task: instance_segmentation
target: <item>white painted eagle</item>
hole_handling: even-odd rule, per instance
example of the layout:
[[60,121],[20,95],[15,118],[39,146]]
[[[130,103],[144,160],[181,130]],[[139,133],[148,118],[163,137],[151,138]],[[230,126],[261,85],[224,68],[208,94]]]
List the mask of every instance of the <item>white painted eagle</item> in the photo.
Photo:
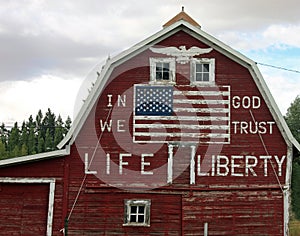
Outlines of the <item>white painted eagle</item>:
[[201,48],[194,46],[187,50],[186,47],[187,46],[179,46],[179,48],[173,47],[166,47],[158,48],[150,47],[150,50],[155,53],[158,53],[176,57],[176,60],[178,63],[185,64],[193,57],[197,55],[199,55],[211,52],[212,50],[212,48]]

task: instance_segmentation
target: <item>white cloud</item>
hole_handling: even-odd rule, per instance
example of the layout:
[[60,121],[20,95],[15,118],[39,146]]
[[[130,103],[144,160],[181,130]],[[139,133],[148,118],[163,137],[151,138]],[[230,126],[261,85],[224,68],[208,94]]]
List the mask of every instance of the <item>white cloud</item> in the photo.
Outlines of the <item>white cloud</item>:
[[60,114],[65,120],[68,115],[72,118],[75,100],[81,83],[81,79],[76,79],[68,80],[50,75],[44,75],[29,81],[0,82],[0,88],[1,92],[0,97],[0,105],[1,109],[0,118],[0,122],[4,122],[13,120],[16,121],[21,122],[28,119],[30,115],[35,116],[40,108],[44,113],[49,107],[56,115]]
[[[150,1],[130,0],[126,1],[120,0],[105,1],[91,0],[86,1],[30,0],[19,0],[0,3],[0,57],[2,62],[0,66],[0,82],[1,93],[0,98],[0,122],[11,117],[17,120],[27,119],[28,114],[36,114],[38,109],[46,109],[50,107],[56,113],[72,115],[77,91],[80,85],[80,77],[84,77],[88,69],[95,65],[98,59],[113,54],[131,46],[161,29],[161,26],[181,10],[181,6],[185,5],[185,11],[195,19],[206,32],[210,33],[233,48],[247,55],[253,50],[258,57],[252,59],[271,64],[275,61],[266,60],[275,54],[280,56],[285,47],[295,47],[300,48],[300,24],[299,15],[300,1],[296,0],[283,1],[279,0],[272,1],[272,5],[267,1],[255,0],[251,1],[229,0],[225,2],[221,0],[207,1],[201,2],[197,0],[170,0],[163,2],[156,0]],[[291,75],[278,75],[273,76],[272,72],[266,71],[264,76],[281,110],[285,111],[297,93],[297,81],[285,79]],[[286,67],[292,66],[296,69],[300,61],[299,56],[290,57],[286,54],[280,65]],[[17,81],[13,82],[7,82],[8,78]],[[278,94],[285,94],[278,99]],[[270,49],[275,50],[268,54]]]

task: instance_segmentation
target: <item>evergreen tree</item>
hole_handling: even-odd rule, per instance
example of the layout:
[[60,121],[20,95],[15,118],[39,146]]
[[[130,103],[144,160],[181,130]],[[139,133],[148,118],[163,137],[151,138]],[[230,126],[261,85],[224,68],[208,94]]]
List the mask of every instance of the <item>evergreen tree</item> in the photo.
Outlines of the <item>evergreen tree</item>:
[[38,133],[37,142],[37,153],[41,153],[44,152],[45,143],[44,139],[42,135],[42,132],[40,132]]
[[296,98],[291,104],[287,111],[287,113],[285,117],[285,119],[293,135],[299,143],[300,141],[300,98],[298,95]]
[[14,126],[11,130],[9,134],[8,143],[8,148],[9,156],[12,157],[18,156],[19,152],[19,148],[20,136],[19,131],[18,124],[19,123],[15,122]]
[[44,134],[45,135],[42,128],[43,115],[41,110],[39,110],[37,115],[36,116],[36,122],[35,120],[36,126],[36,132],[37,134],[41,133],[44,138]]
[[292,205],[292,209],[295,217],[296,219],[300,219],[300,184],[299,186],[300,178],[300,167],[299,163],[295,162],[294,162],[292,166],[292,180],[291,187],[292,191],[291,196],[292,202],[291,200]]
[[57,121],[54,113],[48,107],[45,117],[40,109],[34,121],[32,114],[27,121],[22,123],[21,129],[18,125],[17,121],[9,132],[3,123],[0,127],[0,158],[14,157],[22,155],[30,155],[47,151],[51,151],[56,149],[57,144],[61,141],[66,134],[70,128],[72,122],[69,116],[64,124],[61,117],[59,114]]
[[64,136],[67,134],[71,127],[72,121],[70,117],[68,116],[65,122]]
[[26,144],[25,143],[21,146],[20,155],[21,156],[29,155],[28,154],[28,149]]
[[3,141],[0,139],[0,159],[7,158],[7,154],[5,144],[1,142]]
[[0,137],[1,141],[5,148],[6,151],[7,148],[8,134],[8,130],[6,128],[4,123],[2,123],[2,125],[0,127]]
[[27,127],[28,128],[25,122],[26,121],[23,121],[21,129],[20,139],[20,143],[19,144],[21,148],[23,146],[21,145],[26,145],[27,147],[28,139],[28,131]]
[[53,150],[53,141],[51,135],[49,127],[46,131],[45,142],[45,146],[44,150],[46,151],[50,151]]
[[[300,180],[300,161],[299,154],[298,152],[298,157],[294,157],[294,159],[292,165],[292,182],[291,186],[292,192],[292,207],[294,214],[297,219],[300,219],[300,184],[299,186]],[[286,114],[285,119],[289,128],[294,136],[299,143],[300,141],[300,98],[298,95],[294,101],[293,101],[288,109]]]
[[37,144],[37,139],[35,133],[36,125],[35,127],[35,122],[33,120],[32,115],[31,115],[28,120],[27,124],[28,134],[28,142],[27,140],[28,153],[29,155],[36,154]]
[[60,142],[63,139],[64,135],[64,129],[63,125],[64,126],[61,116],[59,115],[56,121],[56,126],[54,140],[54,145],[55,149],[56,147]]

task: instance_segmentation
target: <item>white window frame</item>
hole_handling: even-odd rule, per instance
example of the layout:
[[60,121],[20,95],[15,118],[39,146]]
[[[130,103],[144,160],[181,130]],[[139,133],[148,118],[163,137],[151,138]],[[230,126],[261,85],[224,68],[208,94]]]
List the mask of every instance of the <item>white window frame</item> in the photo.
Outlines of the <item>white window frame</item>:
[[[149,227],[150,225],[150,210],[151,200],[147,199],[125,199],[124,202],[124,222],[123,226],[138,226]],[[138,219],[138,216],[143,215],[144,217],[144,221],[142,222],[136,222],[139,221],[133,222],[131,220],[131,215],[136,215]],[[132,206],[137,206],[137,211],[138,212],[134,213],[131,212]],[[143,213],[139,213],[138,210],[139,207],[142,207],[140,206],[144,207],[144,211]]]
[[[214,85],[215,83],[215,59],[209,58],[193,58],[191,62],[191,85],[210,85]],[[196,65],[199,64],[209,64],[209,81],[196,81]]]
[[[150,58],[150,83],[157,84],[175,84],[175,69],[176,65],[175,58]],[[156,77],[156,64],[158,63],[169,63],[169,80],[157,80]]]

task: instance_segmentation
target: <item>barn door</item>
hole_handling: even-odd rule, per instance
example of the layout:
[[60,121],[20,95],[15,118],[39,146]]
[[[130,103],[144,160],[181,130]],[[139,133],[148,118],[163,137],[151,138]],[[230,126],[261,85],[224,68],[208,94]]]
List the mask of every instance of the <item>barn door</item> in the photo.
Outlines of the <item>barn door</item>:
[[0,183],[0,235],[10,235],[35,236],[46,235],[47,231],[48,200],[49,198],[49,184],[33,184],[11,183]]

